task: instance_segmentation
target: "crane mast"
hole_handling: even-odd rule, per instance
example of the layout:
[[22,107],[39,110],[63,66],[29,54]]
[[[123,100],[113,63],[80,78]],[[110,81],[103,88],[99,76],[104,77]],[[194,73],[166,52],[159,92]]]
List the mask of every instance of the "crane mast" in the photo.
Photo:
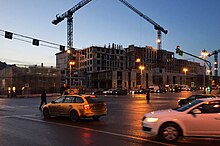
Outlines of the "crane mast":
[[[73,14],[78,10],[93,0],[82,0],[77,4],[61,15],[56,15],[56,17],[52,22],[52,24],[56,25],[62,21],[66,18],[67,18],[67,46],[68,48],[72,48],[73,46]],[[166,30],[150,18],[149,17],[145,15],[130,4],[125,0],[118,0],[121,2],[136,13],[147,21],[153,25],[155,30],[157,30],[157,46],[158,50],[161,50],[162,38],[162,31],[165,34],[169,33],[168,32],[168,30]]]
[[169,33],[168,32],[168,30],[166,30],[150,18],[149,17],[145,15],[130,4],[125,0],[118,0],[121,2],[136,13],[141,17],[143,18],[154,26],[154,29],[157,30],[157,49],[160,50],[161,50],[162,46],[161,48],[162,40],[162,35],[161,31],[162,32],[165,34]]
[[93,0],[83,0],[81,1],[73,7],[71,8],[67,11],[61,15],[60,16],[56,15],[56,17],[52,22],[52,24],[56,25],[62,21],[66,18],[67,18],[67,46],[68,48],[72,48],[73,46],[73,14],[78,10]]

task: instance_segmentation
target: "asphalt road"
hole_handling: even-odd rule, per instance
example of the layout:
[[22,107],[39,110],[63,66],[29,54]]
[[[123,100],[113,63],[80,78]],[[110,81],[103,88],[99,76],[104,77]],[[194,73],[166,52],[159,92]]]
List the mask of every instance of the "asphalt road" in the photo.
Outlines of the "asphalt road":
[[[156,146],[171,145],[159,141],[156,137],[143,132],[141,129],[141,120],[144,114],[144,113],[162,109],[172,108],[177,107],[177,102],[179,98],[186,97],[194,93],[190,92],[183,92],[181,93],[151,94],[151,100],[148,104],[145,99],[145,95],[110,96],[97,96],[102,100],[106,101],[108,109],[108,113],[106,117],[102,117],[99,121],[94,121],[90,119],[82,120],[76,123],[71,122],[68,118],[55,117],[45,120],[42,115],[41,111],[38,108],[40,101],[40,97],[28,98],[0,98],[0,145],[5,146],[27,146],[31,145],[38,146],[112,146]],[[197,146],[206,145],[220,145],[220,139],[208,138],[185,138],[172,145],[193,145]],[[57,97],[50,97],[47,101],[51,101]]]

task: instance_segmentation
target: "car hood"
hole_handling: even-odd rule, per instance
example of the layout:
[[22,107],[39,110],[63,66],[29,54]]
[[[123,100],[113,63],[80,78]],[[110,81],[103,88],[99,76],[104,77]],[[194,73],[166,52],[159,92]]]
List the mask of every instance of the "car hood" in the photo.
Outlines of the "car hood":
[[184,98],[180,98],[179,101],[183,101],[188,100]]
[[146,112],[145,117],[157,117],[170,116],[179,114],[180,112],[177,111],[172,109],[165,109],[167,110],[163,110],[153,111],[149,113],[147,113]]

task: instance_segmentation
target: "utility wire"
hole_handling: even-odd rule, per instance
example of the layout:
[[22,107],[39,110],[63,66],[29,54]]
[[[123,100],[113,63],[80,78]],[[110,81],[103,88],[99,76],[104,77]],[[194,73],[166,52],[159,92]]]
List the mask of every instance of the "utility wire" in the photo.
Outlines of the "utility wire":
[[[33,39],[34,40],[38,40],[37,41],[45,43],[46,44],[43,44],[39,43],[39,45],[55,49],[59,49],[62,47],[60,46],[67,48],[67,46],[61,45],[53,42],[45,41],[47,40],[38,39],[28,36],[20,34],[7,31],[0,29],[0,31],[5,33],[8,32],[13,34],[14,35],[19,37],[13,37],[13,39],[14,39],[25,42],[29,43],[33,43]],[[0,35],[5,37],[5,36],[4,34],[0,34]],[[28,39],[30,40],[25,40]],[[56,46],[58,47],[53,47]],[[32,41],[30,41],[31,39]],[[47,45],[48,44],[50,45]]]

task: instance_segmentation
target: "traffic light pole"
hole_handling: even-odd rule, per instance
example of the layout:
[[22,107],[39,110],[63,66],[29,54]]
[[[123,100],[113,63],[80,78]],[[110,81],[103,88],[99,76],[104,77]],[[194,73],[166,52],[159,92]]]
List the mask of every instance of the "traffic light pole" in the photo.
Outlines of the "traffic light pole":
[[182,50],[180,50],[180,46],[177,46],[176,50],[177,52],[181,52],[190,56],[194,57],[203,61],[208,65],[210,71],[209,76],[210,84],[209,82],[210,86],[210,94],[212,91],[212,69],[211,62],[207,60],[194,55],[189,53]]

